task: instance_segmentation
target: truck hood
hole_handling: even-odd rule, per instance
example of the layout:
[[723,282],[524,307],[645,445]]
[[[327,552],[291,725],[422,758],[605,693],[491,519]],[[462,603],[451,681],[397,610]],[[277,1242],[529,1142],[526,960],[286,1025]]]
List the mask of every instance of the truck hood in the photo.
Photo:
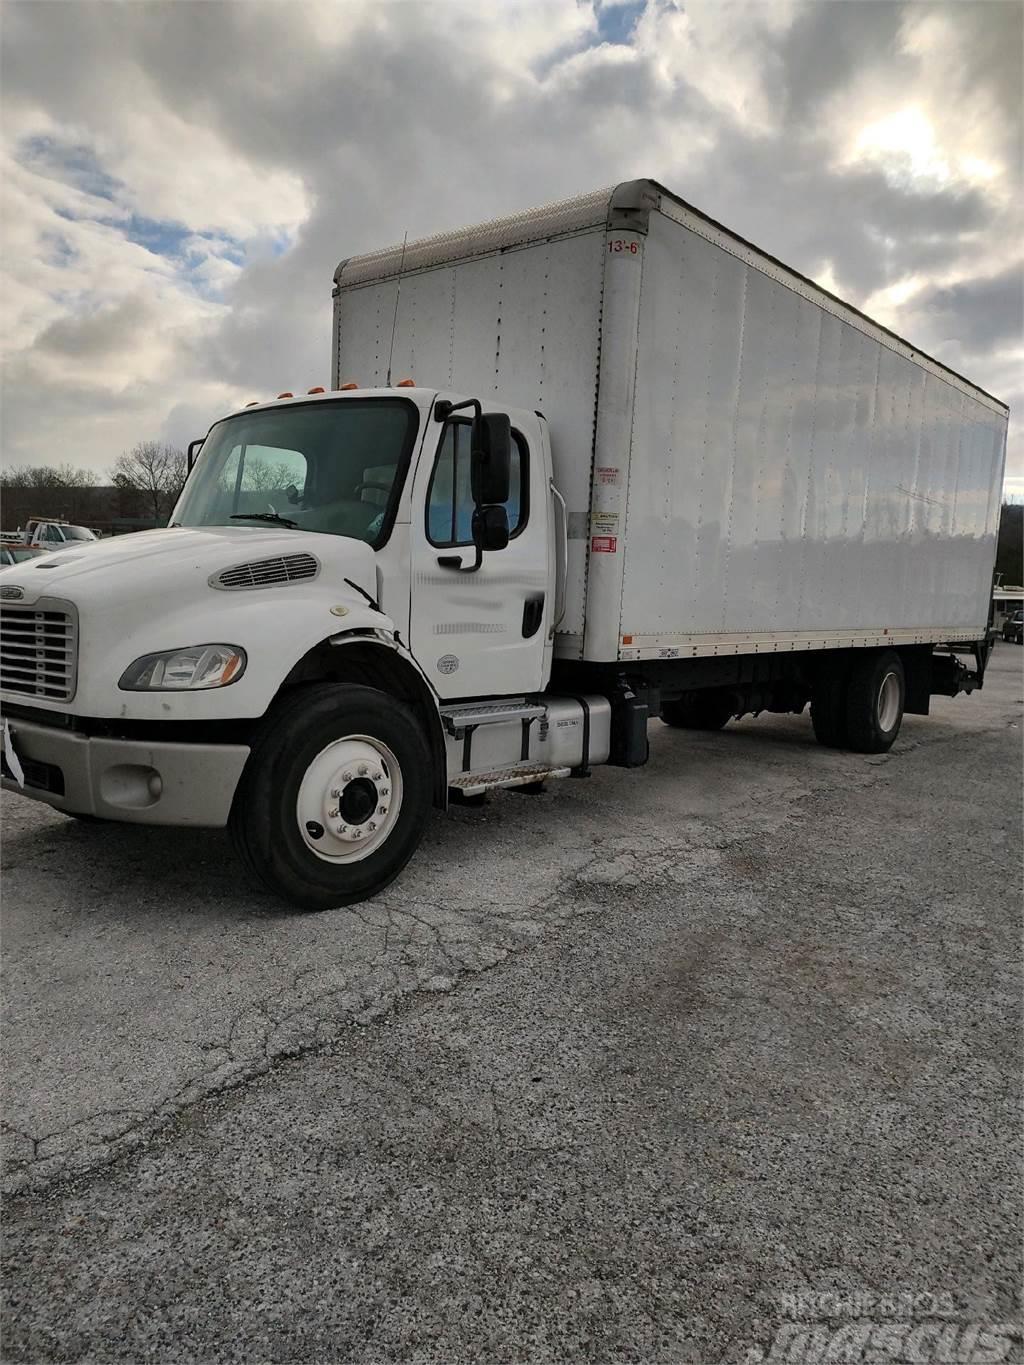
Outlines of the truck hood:
[[322,565],[353,579],[374,597],[376,593],[375,555],[368,545],[352,538],[289,529],[240,527],[175,527],[135,533],[62,550],[13,567],[4,575],[4,588],[20,587],[27,606],[40,597],[66,597],[78,603],[105,602],[150,593],[162,593],[185,580],[204,580],[226,569],[252,561],[301,553],[313,554]]

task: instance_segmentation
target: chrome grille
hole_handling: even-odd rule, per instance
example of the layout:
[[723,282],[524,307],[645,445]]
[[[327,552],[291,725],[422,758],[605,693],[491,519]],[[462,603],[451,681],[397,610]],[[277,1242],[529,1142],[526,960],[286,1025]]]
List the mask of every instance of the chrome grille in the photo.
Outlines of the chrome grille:
[[244,589],[270,586],[314,578],[320,569],[319,561],[311,554],[304,552],[243,563],[224,570],[210,581],[212,586],[227,589]]
[[31,607],[5,604],[0,609],[0,688],[6,691],[56,701],[71,700],[75,690],[77,658],[77,623],[73,612],[62,608],[53,602],[40,602]]

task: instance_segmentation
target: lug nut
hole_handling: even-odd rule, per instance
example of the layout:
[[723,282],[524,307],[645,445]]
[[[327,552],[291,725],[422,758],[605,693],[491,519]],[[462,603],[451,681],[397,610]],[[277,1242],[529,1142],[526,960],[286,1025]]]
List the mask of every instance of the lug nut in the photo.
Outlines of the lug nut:
[[360,776],[366,776],[368,772],[368,766],[365,764],[360,764],[358,767],[358,771]]
[[374,831],[377,827],[375,822],[370,820],[367,827],[370,832]]
[[339,799],[341,795],[341,791],[336,788],[332,788],[329,793],[330,797],[335,799]]
[[353,837],[357,839],[362,837],[363,831],[358,828],[353,831]]
[[352,774],[349,770],[343,773],[343,778],[344,782],[349,783],[352,779]]
[[387,815],[387,806],[381,805],[378,809],[378,813],[381,815]]
[[379,794],[382,798],[389,796],[389,788],[385,787],[379,788]]
[[329,818],[337,818],[339,814],[339,808],[333,808],[328,811]]
[[337,832],[339,835],[343,835],[347,833],[347,825],[342,824],[337,827]]
[[379,781],[383,775],[380,770],[373,772],[372,777],[375,782]]

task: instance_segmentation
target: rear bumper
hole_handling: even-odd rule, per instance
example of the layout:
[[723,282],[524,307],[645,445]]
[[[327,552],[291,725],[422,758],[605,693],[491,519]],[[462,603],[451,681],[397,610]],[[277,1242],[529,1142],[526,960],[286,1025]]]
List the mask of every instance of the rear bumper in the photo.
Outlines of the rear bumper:
[[248,745],[178,744],[97,738],[18,719],[9,720],[15,752],[23,768],[25,783],[23,788],[3,765],[2,787],[68,812],[133,823],[222,828],[227,822],[235,790],[250,751]]

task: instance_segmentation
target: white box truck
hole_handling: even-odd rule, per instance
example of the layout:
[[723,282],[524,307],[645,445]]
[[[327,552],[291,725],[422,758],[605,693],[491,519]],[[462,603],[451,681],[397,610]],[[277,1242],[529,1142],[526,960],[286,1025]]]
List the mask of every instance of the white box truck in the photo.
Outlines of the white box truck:
[[386,886],[416,849],[431,807],[590,771],[600,763],[639,768],[646,760],[648,721],[714,730],[746,712],[809,712],[820,742],[872,754],[891,746],[905,712],[927,714],[930,698],[982,686],[1007,422],[1006,405],[661,188],[645,179],[518,216],[341,262],[336,273],[332,387],[251,404],[212,425],[168,528],[56,554],[6,573],[1,586],[4,783],[80,818],[227,827],[248,870],[293,906],[318,909],[359,901]]

